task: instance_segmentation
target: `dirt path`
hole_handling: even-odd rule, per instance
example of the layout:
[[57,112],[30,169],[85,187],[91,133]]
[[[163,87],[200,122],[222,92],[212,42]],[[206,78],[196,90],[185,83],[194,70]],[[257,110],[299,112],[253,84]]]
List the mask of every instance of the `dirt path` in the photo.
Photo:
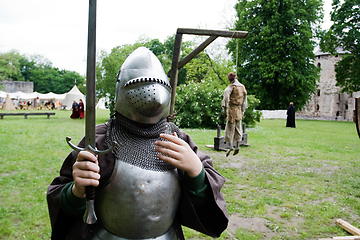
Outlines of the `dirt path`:
[[[270,239],[277,235],[276,230],[276,226],[274,230],[274,224],[268,220],[263,218],[245,218],[240,216],[240,214],[233,214],[229,216],[229,222],[228,227],[226,230],[230,236],[235,236],[236,232],[239,228],[252,232],[262,233],[265,239]],[[244,159],[240,154],[235,156],[231,155],[229,157],[225,157],[225,151],[202,150],[212,157],[215,167],[226,168],[235,168],[242,169],[245,163],[246,164]],[[281,218],[276,214],[271,214],[274,219]],[[269,228],[269,226],[273,228],[273,230]],[[276,212],[276,210],[273,211]]]

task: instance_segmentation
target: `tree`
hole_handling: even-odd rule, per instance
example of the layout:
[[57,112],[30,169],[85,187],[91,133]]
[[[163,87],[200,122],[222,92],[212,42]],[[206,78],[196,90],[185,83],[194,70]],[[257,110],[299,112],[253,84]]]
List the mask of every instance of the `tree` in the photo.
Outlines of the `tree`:
[[293,102],[301,109],[311,97],[311,93],[315,91],[319,70],[313,63],[315,56],[313,52],[315,43],[313,39],[320,30],[320,22],[322,18],[322,0],[245,0],[241,0],[235,5],[238,15],[238,19],[235,24],[235,30],[248,31],[248,36],[246,39],[230,41],[227,46],[233,54],[235,60],[237,45],[238,43],[238,73],[239,79],[246,87],[249,94],[254,94],[260,101],[259,109],[283,109],[287,107],[289,102]]
[[16,81],[22,81],[24,80],[22,74],[21,76],[20,68],[20,64],[19,62],[23,57],[20,53],[14,50],[9,52],[0,54],[0,80],[4,80],[4,79]]
[[31,73],[31,71],[36,69],[37,68],[36,64],[37,64],[34,58],[32,57],[29,58],[29,59],[25,56],[23,56],[19,61],[19,66],[22,77],[23,75],[24,81],[30,81]]
[[343,49],[345,53],[335,67],[336,77],[337,82],[336,85],[341,87],[341,91],[349,93],[353,92],[360,91],[360,45],[359,41],[360,37],[360,0],[334,0],[332,6],[331,19],[333,24],[328,31],[323,33],[320,44],[320,47],[323,52],[329,52],[335,55],[338,49]]
[[60,94],[68,92],[73,87],[75,83],[75,78],[77,85],[81,86],[84,82],[84,77],[78,73],[74,71],[64,70],[59,70],[58,68],[54,68],[49,60],[45,58],[40,55],[33,55],[26,57],[25,55],[20,61],[20,70],[23,77],[25,81],[32,81],[34,84],[34,91],[42,93],[54,92],[55,93]]
[[212,69],[213,68],[211,59],[208,55],[203,52],[201,52],[196,56],[188,63],[183,67],[186,71],[186,80],[189,81],[201,82],[208,74]]
[[85,78],[75,71],[61,70],[54,68],[49,60],[37,54],[29,56],[22,55],[15,51],[11,51],[0,55],[0,80],[5,79],[9,79],[17,81],[30,81],[34,83],[34,91],[42,93],[54,92],[60,94],[68,92],[74,86],[76,78],[77,85],[79,85],[79,90],[82,90],[82,85],[84,82]]
[[34,91],[36,91],[40,93],[45,93],[52,92],[53,90],[60,80],[60,76],[59,72],[50,65],[44,65],[46,66],[38,67],[31,71],[30,82],[31,80],[34,84]]
[[84,76],[83,76],[78,73],[74,71],[64,70],[58,70],[58,71],[60,75],[60,80],[57,85],[56,89],[53,90],[54,93],[56,93],[60,94],[65,93],[69,91],[73,88],[75,84],[75,79],[79,90],[80,91],[84,94],[86,93],[86,87],[84,86],[85,80]]

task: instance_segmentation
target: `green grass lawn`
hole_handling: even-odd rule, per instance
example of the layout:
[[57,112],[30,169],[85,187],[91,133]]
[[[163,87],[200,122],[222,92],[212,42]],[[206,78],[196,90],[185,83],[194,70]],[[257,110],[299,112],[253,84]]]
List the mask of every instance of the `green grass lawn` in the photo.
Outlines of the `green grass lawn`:
[[[296,120],[297,128],[285,128],[285,120],[262,120],[255,128],[247,129],[249,147],[241,147],[240,153],[236,156],[225,157],[225,152],[220,152],[204,147],[208,144],[213,144],[213,140],[216,135],[216,130],[201,130],[185,129],[198,145],[200,149],[213,157],[215,168],[227,179],[223,191],[227,204],[230,220],[229,228],[223,234],[220,239],[313,239],[349,235],[334,223],[339,217],[360,228],[360,175],[359,171],[360,143],[354,122]],[[68,136],[72,137],[72,141],[75,145],[84,135],[84,119],[70,119],[71,111],[53,111],[57,114],[49,119],[45,116],[29,116],[27,120],[22,116],[6,116],[0,120],[0,164],[0,239],[50,239],[50,227],[46,199],[46,190],[52,179],[58,175],[63,160],[71,150],[64,139]],[[186,239],[212,239],[194,231],[185,228]],[[109,112],[105,110],[97,110],[97,124],[107,121]]]

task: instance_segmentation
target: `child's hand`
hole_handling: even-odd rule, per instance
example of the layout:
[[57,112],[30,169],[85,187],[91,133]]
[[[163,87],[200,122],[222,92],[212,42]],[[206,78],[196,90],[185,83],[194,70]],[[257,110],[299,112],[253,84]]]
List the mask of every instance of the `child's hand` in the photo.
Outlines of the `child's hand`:
[[72,188],[72,191],[75,196],[81,198],[85,197],[85,186],[92,186],[97,187],[99,184],[100,175],[99,173],[100,169],[98,165],[98,161],[96,156],[92,153],[88,151],[80,151],[76,160],[73,166],[73,171],[72,173],[74,181],[74,184]]
[[185,171],[190,177],[195,177],[201,172],[203,167],[201,162],[197,155],[194,152],[187,143],[180,138],[179,139],[177,135],[174,131],[173,135],[164,134],[160,134],[161,138],[168,140],[169,141],[156,141],[155,144],[156,145],[155,150],[162,154],[157,155],[158,158],[176,167],[181,170]]

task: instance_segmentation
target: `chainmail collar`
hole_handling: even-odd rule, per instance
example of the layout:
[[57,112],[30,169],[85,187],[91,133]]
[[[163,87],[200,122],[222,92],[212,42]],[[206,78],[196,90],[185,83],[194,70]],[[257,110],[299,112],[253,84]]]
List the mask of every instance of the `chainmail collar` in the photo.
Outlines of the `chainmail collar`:
[[155,141],[165,141],[159,137],[160,133],[172,134],[174,131],[181,138],[181,133],[178,127],[172,123],[168,122],[165,117],[156,124],[152,125],[148,125],[145,127],[140,127],[133,121],[116,112],[115,114],[115,118],[110,118],[108,124],[105,142],[110,146],[112,141],[116,141],[117,143],[114,148],[113,152],[117,160],[120,160],[143,169],[155,171],[168,171],[175,168],[175,167],[161,160],[157,156],[158,152],[155,149]]

